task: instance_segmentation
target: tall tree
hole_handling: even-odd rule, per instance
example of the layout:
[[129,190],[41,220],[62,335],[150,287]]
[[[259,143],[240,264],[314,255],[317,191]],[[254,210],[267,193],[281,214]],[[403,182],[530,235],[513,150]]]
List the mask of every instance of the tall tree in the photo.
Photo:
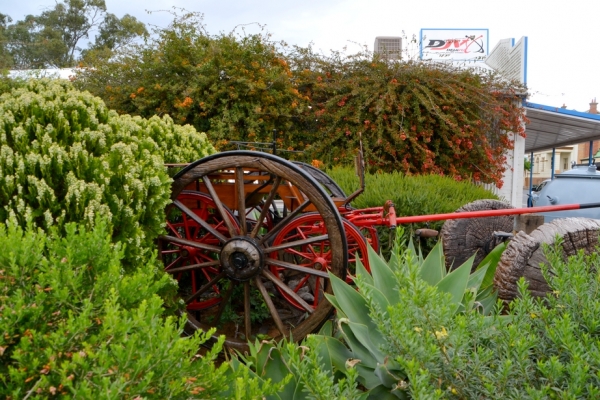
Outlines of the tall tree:
[[8,39],[6,35],[6,31],[8,23],[13,22],[10,16],[0,13],[0,71],[10,68],[13,64],[12,57],[8,49]]
[[142,23],[128,14],[121,19],[112,14],[107,12],[105,0],[64,0],[37,16],[29,15],[23,20],[6,27],[7,48],[13,57],[15,67],[19,69],[56,67],[61,68],[75,66],[79,56],[83,49],[83,45],[97,29],[99,33],[91,47],[96,49],[105,48],[111,49],[129,42],[138,36],[146,34],[146,30]]

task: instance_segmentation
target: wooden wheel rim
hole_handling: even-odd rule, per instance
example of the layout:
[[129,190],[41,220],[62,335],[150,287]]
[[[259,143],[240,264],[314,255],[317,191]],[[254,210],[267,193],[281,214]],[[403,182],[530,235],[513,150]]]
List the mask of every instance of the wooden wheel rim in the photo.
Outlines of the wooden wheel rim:
[[[327,226],[328,238],[332,245],[331,264],[329,272],[344,279],[347,266],[347,246],[341,218],[329,196],[318,183],[309,175],[293,164],[270,154],[245,151],[234,151],[216,154],[193,163],[178,173],[174,178],[171,198],[175,201],[180,193],[189,185],[195,181],[210,179],[209,175],[221,171],[242,171],[239,176],[248,179],[248,175],[244,175],[245,169],[257,170],[275,176],[299,189],[308,202],[314,206]],[[291,335],[295,340],[300,340],[320,327],[329,316],[332,310],[332,305],[325,300],[320,302],[307,318],[288,331],[285,336]],[[246,340],[227,337],[226,346],[243,350],[247,349]],[[211,327],[190,317],[191,324],[194,328],[207,329]],[[283,220],[275,224],[274,231],[282,229],[287,222]],[[324,288],[324,293],[331,293],[331,286],[328,280]],[[268,250],[270,240],[266,240],[262,245]],[[250,233],[239,231],[241,237]],[[245,283],[245,291],[249,291],[249,284]],[[267,256],[265,264],[270,262]],[[269,268],[265,266],[264,270],[268,272]],[[225,275],[219,279],[228,279]],[[213,198],[216,203],[221,201],[217,199]],[[235,182],[244,180],[240,178]]]

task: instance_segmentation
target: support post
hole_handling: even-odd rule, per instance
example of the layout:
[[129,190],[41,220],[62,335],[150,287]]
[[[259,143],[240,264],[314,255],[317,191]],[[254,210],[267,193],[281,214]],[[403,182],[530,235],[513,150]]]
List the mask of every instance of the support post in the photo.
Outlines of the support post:
[[552,150],[551,168],[551,180],[555,179],[554,178],[555,170],[555,158],[556,148],[553,147]]
[[589,165],[593,165],[593,141],[590,141],[589,146]]
[[531,199],[533,183],[532,182],[533,178],[534,160],[534,156],[533,158],[534,153],[532,151],[530,154],[530,168],[529,191],[529,195]]

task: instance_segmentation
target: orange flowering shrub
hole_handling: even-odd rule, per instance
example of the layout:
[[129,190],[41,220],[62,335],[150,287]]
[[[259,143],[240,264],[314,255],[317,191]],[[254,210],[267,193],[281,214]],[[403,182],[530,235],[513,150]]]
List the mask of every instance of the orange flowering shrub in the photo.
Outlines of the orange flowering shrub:
[[484,182],[493,182],[501,186],[502,174],[506,168],[504,152],[513,146],[512,135],[524,135],[523,114],[519,98],[515,93],[523,90],[516,84],[504,81],[491,74],[458,69],[439,64],[429,64],[417,61],[393,62],[375,59],[369,53],[346,56],[336,53],[330,58],[314,55],[307,49],[294,63],[300,67],[310,63],[314,68],[295,71],[301,91],[312,99],[310,118],[315,138],[312,142],[311,157],[323,160],[332,160],[336,163],[350,163],[362,138],[368,168],[373,171],[398,171],[410,174],[436,174],[453,176],[456,180],[467,179]]

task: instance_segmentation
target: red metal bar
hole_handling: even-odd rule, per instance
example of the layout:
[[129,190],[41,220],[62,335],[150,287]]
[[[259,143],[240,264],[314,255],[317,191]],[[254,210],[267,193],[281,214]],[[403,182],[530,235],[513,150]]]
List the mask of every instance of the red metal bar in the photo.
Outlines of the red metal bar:
[[500,216],[526,214],[540,212],[547,212],[593,208],[600,207],[600,203],[587,203],[585,204],[571,204],[551,206],[544,206],[524,208],[488,210],[465,212],[460,212],[441,214],[437,214],[417,216],[399,217],[395,220],[399,224],[404,224],[420,222],[443,220],[473,218]]

